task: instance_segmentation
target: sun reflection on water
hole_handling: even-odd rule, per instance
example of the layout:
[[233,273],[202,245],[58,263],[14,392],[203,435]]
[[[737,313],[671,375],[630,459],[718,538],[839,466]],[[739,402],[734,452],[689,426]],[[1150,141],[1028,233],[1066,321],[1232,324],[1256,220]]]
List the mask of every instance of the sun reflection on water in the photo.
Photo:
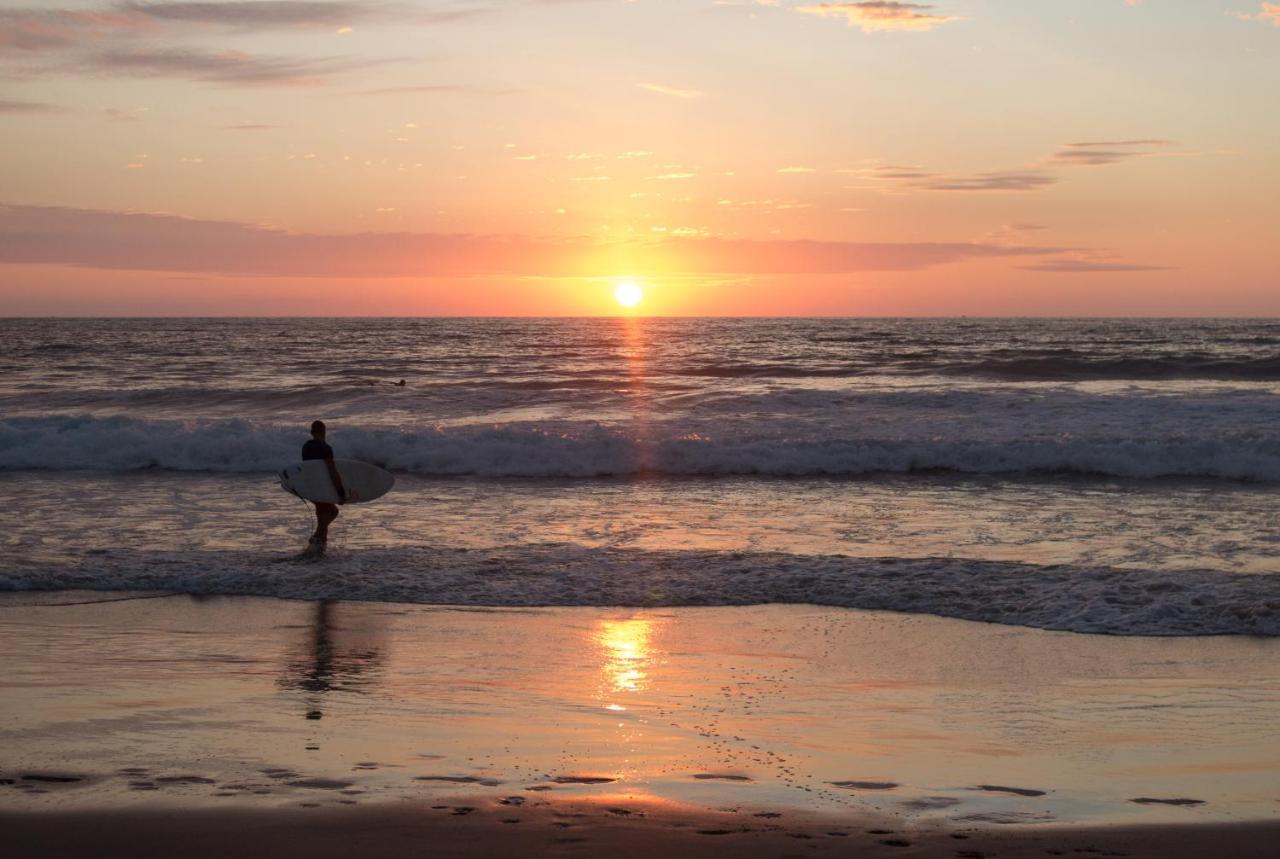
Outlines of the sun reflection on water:
[[[649,680],[648,672],[652,659],[651,642],[654,626],[653,621],[646,619],[629,619],[625,620],[600,620],[595,631],[595,639],[601,650],[603,672],[606,691],[611,693],[636,692],[646,688]],[[611,702],[610,709],[625,709],[622,705]]]

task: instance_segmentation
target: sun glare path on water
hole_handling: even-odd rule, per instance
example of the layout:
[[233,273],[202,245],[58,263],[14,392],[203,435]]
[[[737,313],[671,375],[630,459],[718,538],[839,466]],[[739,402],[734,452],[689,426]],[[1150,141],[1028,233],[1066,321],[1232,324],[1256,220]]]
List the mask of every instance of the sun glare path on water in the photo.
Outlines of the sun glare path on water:
[[643,299],[643,290],[635,281],[622,281],[617,284],[614,292],[615,298],[620,305],[627,308],[632,308],[637,306]]

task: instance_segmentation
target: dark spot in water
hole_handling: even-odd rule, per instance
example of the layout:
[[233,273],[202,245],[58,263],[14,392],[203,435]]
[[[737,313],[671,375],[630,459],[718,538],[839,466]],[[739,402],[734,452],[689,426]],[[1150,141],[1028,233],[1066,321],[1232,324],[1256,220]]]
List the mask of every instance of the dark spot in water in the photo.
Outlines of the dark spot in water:
[[699,773],[692,776],[694,779],[703,780],[721,780],[739,782],[749,782],[753,780],[749,777],[744,775],[732,774]]
[[553,839],[554,843],[566,844],[575,843],[581,843],[586,841],[588,839],[581,837],[561,837]]
[[159,777],[155,779],[157,782],[169,784],[214,784],[215,780],[204,777],[189,775],[173,776]]
[[556,784],[585,784],[590,785],[611,783],[616,781],[616,778],[604,777],[580,776],[560,776],[553,779]]
[[806,840],[811,840],[814,836],[804,833],[788,833],[789,837],[797,839]]
[[56,774],[47,774],[36,773],[32,774],[24,774],[20,777],[25,781],[45,783],[73,783],[82,781],[84,777]]
[[476,784],[491,787],[502,785],[501,781],[495,779],[470,776],[418,776],[413,780],[422,781],[434,781],[459,784]]
[[130,768],[124,768],[117,770],[118,773],[126,775],[144,775],[149,772],[149,768],[142,768],[132,767]]
[[509,806],[518,806],[522,805],[526,802],[526,798],[518,796],[511,796],[503,798],[498,801],[500,805]]
[[986,859],[986,855],[984,852],[975,850],[958,850],[956,856],[960,859]]
[[628,809],[615,807],[606,809],[607,814],[624,817],[635,816],[643,817],[643,814],[639,814]]
[[510,819],[505,819],[501,820],[501,823],[506,824],[516,824],[521,823],[521,819],[515,818]]
[[1006,793],[1026,797],[1038,797],[1046,795],[1046,791],[1034,789],[1029,789],[1005,786],[993,785],[979,785],[972,789],[987,792]]
[[829,836],[834,837],[848,837],[849,833],[845,832],[835,831],[825,833]]
[[893,830],[874,829],[876,830],[868,830],[866,834],[875,835],[889,835],[894,834]]
[[1205,801],[1196,799],[1186,798],[1161,798],[1141,797],[1129,800],[1132,802],[1145,805],[1158,804],[1176,806],[1190,806],[1203,805]]
[[129,782],[129,786],[131,790],[140,791],[154,791],[159,789],[154,783],[142,781]]
[[317,789],[338,790],[351,787],[351,782],[320,778],[307,778],[287,782],[288,786],[302,788]]
[[914,799],[904,800],[899,803],[902,807],[914,810],[933,810],[951,807],[960,804],[960,800],[953,797],[919,797]]
[[837,781],[839,782],[828,782],[834,786],[848,789],[861,790],[889,790],[896,789],[900,785],[890,782],[862,781]]
[[887,846],[898,847],[909,847],[911,842],[900,839],[887,839],[880,841],[880,844]]
[[524,788],[527,791],[540,792],[554,790],[553,786],[549,785],[535,785]]
[[455,816],[464,816],[470,814],[476,810],[474,807],[459,806],[461,807],[454,807],[452,813]]
[[753,816],[762,818],[773,819],[779,818],[783,816],[781,813],[773,812],[761,812],[753,814]]
[[711,836],[720,836],[732,834],[735,830],[719,829],[710,829],[706,830],[697,830],[697,834]]
[[308,808],[315,808],[319,807],[319,803],[301,803],[301,807]]

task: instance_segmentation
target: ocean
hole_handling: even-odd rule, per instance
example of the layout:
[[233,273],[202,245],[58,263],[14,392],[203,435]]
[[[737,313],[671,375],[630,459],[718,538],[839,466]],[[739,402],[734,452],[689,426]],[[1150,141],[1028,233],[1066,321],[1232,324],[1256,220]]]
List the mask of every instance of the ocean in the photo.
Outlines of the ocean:
[[[1280,320],[687,319],[218,319],[0,319],[0,481],[11,503],[0,515],[0,590],[224,594],[472,605],[720,606],[795,603],[902,611],[1081,632],[1145,635],[1280,634]],[[276,487],[274,474],[294,461],[316,418],[325,420],[337,455],[380,464],[397,474],[397,490],[376,504],[347,506],[333,529],[330,557],[317,564],[276,563],[302,547],[312,526],[310,508]]]

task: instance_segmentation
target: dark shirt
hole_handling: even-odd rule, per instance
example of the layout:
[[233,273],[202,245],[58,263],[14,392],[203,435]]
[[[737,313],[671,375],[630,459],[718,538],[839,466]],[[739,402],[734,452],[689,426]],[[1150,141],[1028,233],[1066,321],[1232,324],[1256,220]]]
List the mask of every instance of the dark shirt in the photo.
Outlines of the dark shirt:
[[302,458],[304,461],[309,460],[322,460],[335,458],[332,448],[325,442],[312,438],[303,445],[302,452]]

